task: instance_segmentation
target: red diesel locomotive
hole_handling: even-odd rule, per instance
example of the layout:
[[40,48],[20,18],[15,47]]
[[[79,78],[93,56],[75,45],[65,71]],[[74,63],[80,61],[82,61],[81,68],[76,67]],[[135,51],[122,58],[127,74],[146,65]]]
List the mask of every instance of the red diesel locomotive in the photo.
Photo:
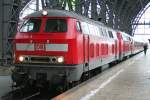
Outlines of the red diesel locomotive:
[[97,21],[92,20],[79,15],[72,12],[59,10],[47,10],[45,11],[39,11],[29,15],[23,19],[24,21],[16,35],[13,43],[14,45],[14,58],[15,70],[12,74],[12,78],[14,82],[17,86],[22,85],[29,83],[33,85],[40,86],[45,85],[45,83],[50,87],[55,84],[64,85],[78,81],[82,78],[86,76],[90,71],[95,69],[100,68],[104,65],[109,64],[116,61],[122,60],[122,59],[143,50],[142,49],[142,43],[135,42],[137,46],[138,44],[138,48],[135,48],[134,41],[131,36],[119,31],[112,29]]

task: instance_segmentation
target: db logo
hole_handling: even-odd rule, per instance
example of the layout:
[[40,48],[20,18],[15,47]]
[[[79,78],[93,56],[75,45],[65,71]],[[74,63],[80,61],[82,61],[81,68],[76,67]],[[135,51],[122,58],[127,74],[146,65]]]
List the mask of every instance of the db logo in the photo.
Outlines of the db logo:
[[35,50],[42,51],[46,50],[45,49],[45,45],[43,44],[35,44]]

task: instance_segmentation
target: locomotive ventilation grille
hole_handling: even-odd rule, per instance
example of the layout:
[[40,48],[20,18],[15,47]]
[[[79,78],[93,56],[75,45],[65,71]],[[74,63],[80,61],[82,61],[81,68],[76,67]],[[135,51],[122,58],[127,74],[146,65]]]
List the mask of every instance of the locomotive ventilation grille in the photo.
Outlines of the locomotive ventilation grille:
[[51,61],[49,57],[31,57],[30,60],[32,62],[38,62],[47,63]]
[[25,57],[25,61],[23,62],[30,63],[51,63],[54,64],[59,62],[57,60],[59,56],[50,56],[52,57],[46,56],[23,56]]

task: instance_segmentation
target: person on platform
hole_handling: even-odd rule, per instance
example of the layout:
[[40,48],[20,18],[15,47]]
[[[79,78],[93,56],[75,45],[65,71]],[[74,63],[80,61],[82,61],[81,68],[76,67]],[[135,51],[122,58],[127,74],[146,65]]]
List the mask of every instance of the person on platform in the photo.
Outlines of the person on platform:
[[146,42],[143,47],[144,49],[144,54],[146,55],[147,50],[148,48],[148,44]]

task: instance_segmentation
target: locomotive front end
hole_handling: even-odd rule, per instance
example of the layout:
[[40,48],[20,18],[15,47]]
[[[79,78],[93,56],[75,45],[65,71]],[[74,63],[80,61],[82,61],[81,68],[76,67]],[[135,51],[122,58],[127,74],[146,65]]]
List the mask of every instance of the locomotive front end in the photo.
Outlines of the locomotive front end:
[[[76,62],[74,49],[75,43],[75,36],[72,31],[74,30],[71,23],[72,23],[72,19],[71,19],[67,17],[60,17],[62,16],[56,17],[50,17],[41,15],[42,13],[41,11],[40,13],[41,17],[30,17],[26,19],[20,28],[18,33],[16,35],[14,42],[14,56],[15,70],[12,75],[12,78],[14,82],[18,85],[28,83],[30,83],[40,87],[45,85],[46,84],[64,84],[66,80],[66,78],[71,72],[72,76],[70,76],[67,80],[71,81],[76,80],[77,76],[73,76],[73,72],[74,74],[75,72],[74,67],[77,67]],[[37,13],[34,14],[37,16]],[[44,12],[44,14],[48,14],[46,13]],[[71,28],[73,29],[68,29]]]

